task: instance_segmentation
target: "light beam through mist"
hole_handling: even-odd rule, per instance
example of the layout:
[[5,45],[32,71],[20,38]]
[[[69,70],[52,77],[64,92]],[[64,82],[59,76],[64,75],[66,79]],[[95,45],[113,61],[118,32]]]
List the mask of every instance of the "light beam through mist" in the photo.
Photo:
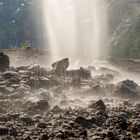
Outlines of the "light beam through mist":
[[78,60],[80,64],[88,64],[92,63],[93,60],[98,59],[103,55],[105,50],[104,51],[105,42],[107,35],[107,14],[106,9],[104,5],[104,0],[42,0],[42,4],[44,24],[44,30],[46,37],[46,46],[49,50],[50,60],[53,61],[66,57],[69,57],[73,62]]

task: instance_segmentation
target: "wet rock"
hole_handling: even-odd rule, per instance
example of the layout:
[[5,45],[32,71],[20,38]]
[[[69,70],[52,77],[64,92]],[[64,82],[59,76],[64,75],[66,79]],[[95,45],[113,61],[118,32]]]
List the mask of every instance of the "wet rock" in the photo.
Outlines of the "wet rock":
[[136,134],[140,132],[140,122],[136,121],[132,123],[131,127],[131,131]]
[[49,110],[47,109],[50,107],[48,101],[46,100],[40,99],[39,101],[32,103],[33,102],[28,102],[23,105],[29,109],[27,110],[35,113],[40,110],[41,111]]
[[86,118],[82,117],[77,117],[74,122],[77,124],[84,124],[86,122]]
[[10,136],[14,136],[14,137],[18,136],[18,132],[17,132],[16,128],[11,128],[9,131]]
[[41,88],[41,84],[39,79],[36,77],[30,77],[29,82],[28,80],[28,85],[32,88],[36,89]]
[[10,87],[0,87],[0,89],[3,93],[8,94],[10,94],[14,92],[16,90],[14,88]]
[[25,140],[32,140],[30,136],[26,134],[24,134],[22,139]]
[[17,78],[18,74],[18,73],[14,71],[7,71],[3,73],[3,77],[6,79],[11,79],[11,78],[16,76]]
[[41,87],[45,87],[44,88],[51,86],[51,80],[45,77],[40,77],[39,79]]
[[105,111],[106,109],[106,107],[103,101],[101,100],[100,100],[96,102],[95,107],[99,110],[101,110]]
[[44,100],[48,101],[50,98],[50,93],[46,90],[42,88],[41,88],[37,90],[38,99],[39,98],[42,100]]
[[57,113],[61,111],[60,107],[58,106],[54,106],[52,110],[50,111]]
[[83,79],[87,79],[91,78],[91,74],[90,70],[86,69],[81,67],[80,69],[76,70],[71,70],[67,71],[67,74],[68,76],[73,78],[74,79],[80,78]]
[[79,135],[81,137],[85,139],[88,135],[87,130],[84,130],[80,132]]
[[14,140],[13,137],[8,135],[8,136],[5,137],[4,140]]
[[82,126],[84,127],[87,128],[93,127],[91,126],[95,123],[95,119],[94,118],[88,119],[87,119],[83,117],[77,117],[74,122],[76,127],[77,125]]
[[0,136],[7,135],[9,132],[8,128],[4,127],[5,126],[0,126]]
[[107,138],[109,138],[109,140],[116,140],[116,137],[114,133],[110,131],[107,133]]
[[91,88],[91,92],[95,94],[96,95],[100,96],[101,95],[105,95],[105,91],[104,90],[101,86],[102,85],[97,84],[95,86],[94,84]]
[[69,59],[68,58],[64,58],[64,59],[56,62],[52,64],[53,69],[53,73],[58,76],[66,76],[66,72],[68,67],[69,67]]
[[34,75],[39,76],[45,76],[47,73],[46,69],[42,67],[38,66],[40,65],[35,64],[35,65],[29,67],[28,70],[29,71],[34,73]]
[[16,68],[18,71],[22,71],[20,70],[24,71],[27,71],[29,67],[30,66],[20,66]]
[[131,107],[133,105],[128,101],[124,101],[123,104],[124,106],[128,106]]
[[126,130],[128,126],[127,121],[127,119],[123,116],[125,115],[121,115],[118,117],[118,121],[120,126],[123,130]]
[[47,134],[42,134],[39,140],[49,140],[49,138]]
[[80,77],[75,78],[77,77],[73,78],[72,82],[71,83],[72,86],[76,88],[80,88],[81,86],[81,82],[82,84]]
[[7,100],[0,100],[0,106],[6,108],[10,107],[11,105],[11,104],[10,100],[6,99]]
[[31,125],[33,122],[32,118],[28,117],[21,117],[21,121],[22,121],[28,125]]
[[6,71],[4,70],[9,69],[10,61],[8,56],[6,55],[3,54],[5,53],[0,53],[0,71]]
[[126,80],[125,81],[119,82],[116,86],[114,92],[114,96],[122,97],[123,98],[127,98],[134,99],[138,98],[138,93],[139,91],[137,89],[138,85],[135,83],[133,82],[135,81]]
[[17,113],[11,113],[13,114],[9,114],[8,117],[12,120],[18,119],[20,115]]
[[19,99],[23,96],[19,93],[18,92],[8,95],[8,98],[11,99]]
[[36,126],[39,128],[46,128],[47,124],[45,123],[40,123]]
[[40,100],[35,104],[37,104],[37,108],[41,110],[45,110],[49,108],[49,103],[45,100]]

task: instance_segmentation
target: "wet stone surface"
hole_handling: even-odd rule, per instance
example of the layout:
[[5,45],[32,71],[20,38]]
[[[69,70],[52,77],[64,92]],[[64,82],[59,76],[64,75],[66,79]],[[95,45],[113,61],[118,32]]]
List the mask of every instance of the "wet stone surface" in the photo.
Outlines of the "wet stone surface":
[[[130,80],[119,81],[118,84],[112,83],[112,79],[118,75],[118,72],[105,68],[99,69],[99,72],[105,71],[105,74],[92,76],[90,70],[91,69],[79,69],[76,71],[71,70],[67,71],[69,64],[69,60],[65,59],[53,64],[53,68],[49,71],[38,65],[17,67],[0,73],[0,139],[9,140],[136,140],[140,139],[140,107],[139,103],[140,99],[140,89],[138,84]],[[71,76],[66,74],[71,71]],[[92,68],[92,72],[98,71]],[[79,74],[79,70],[83,72],[83,74]],[[64,67],[62,72],[60,67]]]

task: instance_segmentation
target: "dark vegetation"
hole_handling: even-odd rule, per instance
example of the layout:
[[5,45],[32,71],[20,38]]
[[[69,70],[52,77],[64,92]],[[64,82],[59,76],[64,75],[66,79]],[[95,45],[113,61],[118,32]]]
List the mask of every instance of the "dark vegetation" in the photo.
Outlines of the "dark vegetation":
[[[37,47],[39,44],[39,38],[37,34],[37,32],[39,32],[36,27],[39,26],[41,27],[41,18],[39,10],[40,8],[39,4],[37,0],[10,0],[12,1],[6,0],[0,0],[0,32],[1,30],[0,37],[0,48],[16,48],[22,46],[24,46],[24,44],[28,44],[33,47]],[[40,31],[41,32],[41,28],[38,28]]]

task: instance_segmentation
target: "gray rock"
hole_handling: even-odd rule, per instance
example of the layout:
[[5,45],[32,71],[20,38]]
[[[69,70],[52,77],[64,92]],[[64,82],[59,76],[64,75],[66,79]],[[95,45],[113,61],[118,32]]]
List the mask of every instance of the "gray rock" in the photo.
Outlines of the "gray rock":
[[0,136],[7,135],[9,131],[9,129],[4,126],[0,126]]
[[37,127],[40,128],[46,128],[47,126],[47,124],[45,123],[38,123]]
[[45,76],[47,73],[46,69],[42,67],[38,66],[40,65],[35,64],[35,65],[29,67],[28,70],[29,71],[34,73],[34,75],[39,76]]
[[81,67],[80,69],[76,70],[71,70],[67,71],[67,73],[68,77],[72,77],[74,79],[80,78],[83,79],[87,79],[91,78],[91,74],[90,70],[86,69]]
[[8,56],[6,55],[3,54],[5,53],[0,53],[0,71],[6,71],[4,70],[9,69],[10,61]]
[[128,80],[124,80],[126,81],[119,82],[116,86],[114,92],[114,94],[112,95],[117,96],[122,98],[137,99],[138,98],[138,94],[140,91],[138,90],[137,89],[138,85],[135,83],[133,82],[135,81]]
[[49,108],[49,103],[45,100],[41,100],[37,102],[37,108],[41,110],[45,110]]
[[14,71],[7,71],[3,73],[3,77],[6,79],[9,79],[15,76],[18,76],[18,73]]
[[106,107],[103,101],[101,100],[100,100],[96,102],[95,107],[100,110],[104,110],[102,111],[106,110]]
[[65,59],[58,61],[52,64],[53,69],[53,73],[58,76],[66,76],[66,72],[68,67],[69,67],[69,60],[70,59],[66,58]]

